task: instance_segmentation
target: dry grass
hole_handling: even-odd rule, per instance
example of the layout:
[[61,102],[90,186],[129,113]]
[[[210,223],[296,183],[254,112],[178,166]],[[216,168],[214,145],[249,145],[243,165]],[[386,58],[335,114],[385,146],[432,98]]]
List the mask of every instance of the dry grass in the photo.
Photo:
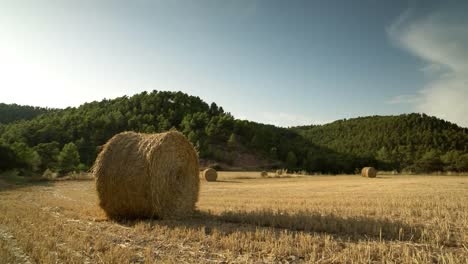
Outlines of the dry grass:
[[86,181],[87,180],[94,180],[92,173],[83,172],[80,172],[76,173],[71,173],[65,176],[60,178],[56,178],[55,180],[72,180],[77,181],[82,180]]
[[268,173],[268,171],[266,176],[262,176],[262,174],[258,172],[236,172],[231,171],[227,172],[221,172],[218,176],[218,180],[224,181],[237,180],[260,179],[285,178],[296,178],[305,177],[307,176],[303,174],[291,173],[279,175],[274,172]]
[[[374,179],[368,179],[357,176],[321,176],[278,178],[261,178],[260,173],[229,173],[219,172],[217,182],[202,182],[197,215],[186,220],[138,220],[122,222],[109,222],[98,206],[93,181],[65,181],[0,191],[0,225],[15,237],[15,244],[35,262],[44,263],[190,263],[225,262],[235,263],[256,262],[273,263],[281,262],[298,263],[303,262],[326,263],[468,263],[468,177],[444,176],[380,176]],[[0,241],[0,259],[14,258],[7,243]]]

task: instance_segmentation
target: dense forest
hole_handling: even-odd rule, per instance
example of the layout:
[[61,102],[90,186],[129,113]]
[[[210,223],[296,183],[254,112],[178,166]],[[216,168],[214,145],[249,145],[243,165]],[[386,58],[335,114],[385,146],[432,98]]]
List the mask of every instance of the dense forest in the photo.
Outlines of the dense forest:
[[25,106],[14,104],[8,104],[0,103],[0,124],[5,124],[13,122],[19,120],[29,120],[39,115],[53,111],[53,109],[45,108],[30,106]]
[[31,120],[17,122],[0,126],[1,163],[0,168],[4,170],[16,167],[24,168],[29,171],[40,172],[50,168],[64,173],[73,169],[87,169],[92,165],[101,145],[116,133],[129,130],[148,133],[159,132],[176,129],[184,133],[198,150],[200,158],[223,162],[229,164],[236,154],[248,152],[269,160],[278,166],[296,170],[301,169],[335,172],[348,169],[328,166],[339,154],[325,148],[314,145],[292,130],[243,120],[237,120],[214,103],[208,105],[199,98],[187,95],[180,92],[160,92],[154,91],[150,93],[145,92],[129,97],[124,97],[85,104],[77,108],[69,108],[41,115]]
[[468,171],[468,129],[440,119],[422,114],[405,114],[396,116],[371,116],[337,121],[323,125],[297,127],[293,129],[310,141],[341,153],[346,153],[363,158],[375,158],[378,162],[377,166],[381,169],[402,171],[400,170],[419,171],[441,171],[445,170],[456,171]]
[[[379,116],[337,121],[326,125],[289,128],[283,128],[236,119],[213,102],[210,106],[199,98],[179,92],[162,92],[154,91],[141,93],[130,97],[125,96],[111,100],[87,103],[77,108],[70,108],[59,110],[36,109],[38,114],[34,117],[23,114],[11,114],[8,122],[0,125],[0,170],[19,168],[25,174],[41,173],[48,169],[62,173],[90,169],[101,146],[116,133],[129,130],[148,133],[160,132],[176,129],[185,134],[198,150],[200,158],[226,164],[232,163],[235,157],[248,153],[269,161],[269,165],[258,169],[285,168],[292,170],[305,170],[309,172],[336,173],[352,173],[364,166],[369,165],[388,170],[436,171],[445,170],[468,171],[468,130],[439,119],[417,114],[380,117]],[[13,113],[21,113],[15,105]]]

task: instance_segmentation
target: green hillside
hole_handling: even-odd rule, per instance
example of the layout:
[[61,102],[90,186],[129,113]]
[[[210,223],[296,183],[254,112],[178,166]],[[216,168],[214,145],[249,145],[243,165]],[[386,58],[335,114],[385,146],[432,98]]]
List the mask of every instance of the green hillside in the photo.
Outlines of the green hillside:
[[8,104],[0,103],[0,124],[5,124],[13,122],[20,120],[29,120],[39,115],[52,111],[52,109],[37,107],[29,106],[25,106],[14,104]]
[[378,160],[378,166],[382,169],[394,169],[398,170],[407,169],[415,171],[428,171],[453,170],[464,171],[468,170],[468,129],[440,119],[422,114],[405,114],[396,116],[370,116],[337,121],[324,125],[297,127],[293,129],[301,134],[309,141],[322,146],[330,148],[338,152],[351,154],[360,157],[374,158]]
[[[201,158],[229,165],[248,156],[265,161],[261,166],[272,167],[286,167],[290,169],[299,169],[307,167],[311,169],[333,171],[324,165],[304,166],[304,163],[316,164],[327,157],[332,161],[338,153],[315,146],[292,130],[243,120],[237,120],[214,103],[208,105],[199,98],[178,92],[160,92],[154,91],[150,93],[145,92],[129,97],[124,97],[98,102],[87,103],[77,108],[69,108],[42,115],[28,121],[21,121],[11,124],[0,126],[0,144],[3,150],[0,154],[4,156],[0,169],[6,169],[18,166],[12,164],[20,164],[29,170],[40,172],[48,168],[59,170],[66,168],[89,168],[93,163],[100,146],[116,133],[129,130],[150,133],[176,129],[184,133],[197,149]],[[76,156],[77,151],[80,163],[71,165],[68,156]],[[16,154],[15,161],[12,157],[12,153]]]
[[19,168],[25,173],[43,173],[47,168],[64,173],[75,170],[85,170],[92,166],[100,147],[115,134],[124,131],[132,131],[152,133],[176,129],[184,133],[197,149],[204,164],[217,163],[224,168],[266,169],[283,168],[313,172],[334,173],[352,173],[367,165],[375,166],[380,169],[388,169],[422,171],[436,171],[443,170],[468,171],[468,131],[448,122],[432,117],[416,114],[396,116],[376,116],[337,121],[326,125],[299,127],[289,129],[236,119],[213,102],[210,106],[199,98],[179,92],[162,92],[154,91],[149,93],[145,92],[133,96],[88,103],[76,108],[48,111],[29,120],[21,120],[11,123],[0,125],[0,170]]

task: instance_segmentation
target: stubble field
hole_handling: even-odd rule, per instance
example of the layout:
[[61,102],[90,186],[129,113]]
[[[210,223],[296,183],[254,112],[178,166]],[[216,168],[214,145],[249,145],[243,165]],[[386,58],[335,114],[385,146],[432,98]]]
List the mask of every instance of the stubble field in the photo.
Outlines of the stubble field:
[[192,218],[175,220],[136,220],[120,222],[108,221],[98,206],[93,181],[66,181],[44,182],[31,185],[15,186],[0,183],[0,262],[9,263],[242,263],[468,263],[468,177],[458,176],[429,176],[385,175],[370,179],[354,176],[296,176],[280,178],[260,178],[260,173],[238,172],[221,172],[218,182],[206,182],[202,180],[201,191],[196,213]]

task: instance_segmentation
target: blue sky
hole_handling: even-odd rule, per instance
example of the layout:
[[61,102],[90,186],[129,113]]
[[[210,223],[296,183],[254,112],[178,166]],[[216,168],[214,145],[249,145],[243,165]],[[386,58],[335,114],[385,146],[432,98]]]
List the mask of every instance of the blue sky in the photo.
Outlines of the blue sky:
[[468,20],[466,16],[468,5],[462,1],[285,1],[268,0],[154,1],[143,0],[129,1],[90,1],[0,0],[0,102],[56,107],[77,106],[87,101],[133,94],[146,90],[178,90],[200,97],[209,103],[214,101],[236,117],[266,123],[287,126],[329,122],[337,119],[361,116],[424,112],[468,127]]

